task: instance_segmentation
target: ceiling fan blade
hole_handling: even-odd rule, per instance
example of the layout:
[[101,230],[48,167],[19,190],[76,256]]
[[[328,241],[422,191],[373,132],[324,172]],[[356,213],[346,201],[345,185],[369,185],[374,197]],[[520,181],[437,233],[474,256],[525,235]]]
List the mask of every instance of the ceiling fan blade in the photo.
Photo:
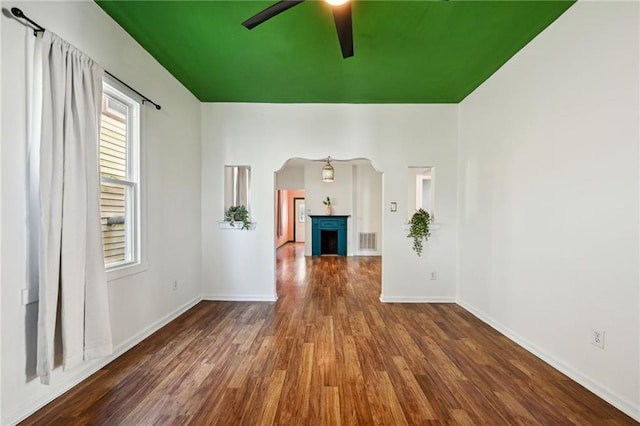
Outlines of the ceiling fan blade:
[[340,6],[332,6],[332,10],[340,44],[342,52],[343,58],[347,58],[354,55],[353,42],[352,22],[351,1],[347,1],[346,3]]
[[303,2],[305,0],[282,0],[264,10],[242,23],[242,25],[249,29],[251,29],[273,17]]

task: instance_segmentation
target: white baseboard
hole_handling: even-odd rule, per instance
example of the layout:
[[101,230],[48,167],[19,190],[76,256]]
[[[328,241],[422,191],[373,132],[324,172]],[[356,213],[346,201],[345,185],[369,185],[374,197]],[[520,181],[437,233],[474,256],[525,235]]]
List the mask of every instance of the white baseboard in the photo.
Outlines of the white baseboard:
[[[34,396],[34,398],[24,402],[20,407],[2,418],[2,425],[14,425],[66,392],[129,350],[149,336],[182,314],[202,300],[223,301],[252,301],[273,302],[277,301],[277,296],[259,295],[219,295],[212,294],[194,298],[175,310],[152,324],[115,348],[111,356],[97,360],[88,362],[76,372],[66,375],[64,384],[53,392]],[[464,301],[451,297],[408,297],[386,296],[380,295],[380,301],[384,303],[456,303],[460,306],[528,351],[609,403],[636,420],[640,422],[640,408],[630,401],[624,399],[549,355],[530,342],[500,323],[487,316]]]
[[598,396],[626,414],[640,422],[640,406],[634,405],[634,403],[618,396],[613,392],[561,362],[539,348],[534,344],[493,319],[484,314],[467,303],[458,299],[457,304],[479,319],[499,332],[525,349],[551,366]]
[[215,301],[224,301],[247,302],[274,302],[278,299],[277,295],[247,295],[225,294],[206,294],[202,296],[202,300]]
[[[2,425],[15,425],[80,383],[151,335],[152,334],[203,300],[199,296],[184,304],[172,312],[163,317],[138,333],[134,336],[114,348],[113,354],[108,357],[102,358],[87,362],[75,371],[65,373],[64,383],[58,386],[52,393],[48,392],[34,395],[33,398],[26,401],[19,407],[15,410],[2,418]],[[61,373],[61,367],[51,372],[56,375]],[[52,383],[55,383],[55,376],[52,379]],[[54,384],[48,389],[54,389]],[[40,380],[36,378],[33,380]]]
[[390,296],[381,295],[379,300],[383,303],[456,303],[455,297],[440,296],[432,297],[412,297]]

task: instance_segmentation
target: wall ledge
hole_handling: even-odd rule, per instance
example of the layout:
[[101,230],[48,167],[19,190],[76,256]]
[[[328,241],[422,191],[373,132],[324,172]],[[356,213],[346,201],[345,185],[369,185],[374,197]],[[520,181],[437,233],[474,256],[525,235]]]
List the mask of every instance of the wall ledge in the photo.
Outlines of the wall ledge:
[[[242,229],[242,222],[234,222],[234,225],[230,225],[229,222],[223,221],[219,221],[218,224],[220,229],[229,230],[245,230],[247,229]],[[256,227],[257,223],[255,222],[250,222],[249,225],[249,229],[247,230],[254,230]]]
[[[432,222],[429,227],[430,231],[438,230],[441,229],[441,225],[443,225],[439,222]],[[403,230],[409,231],[410,229],[410,223],[408,222],[403,222]]]

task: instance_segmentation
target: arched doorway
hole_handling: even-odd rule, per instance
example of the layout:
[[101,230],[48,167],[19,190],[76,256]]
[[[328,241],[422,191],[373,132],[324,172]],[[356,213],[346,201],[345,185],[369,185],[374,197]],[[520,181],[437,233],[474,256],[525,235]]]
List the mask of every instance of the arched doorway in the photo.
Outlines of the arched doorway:
[[[308,217],[326,215],[324,202],[328,196],[332,204],[333,215],[347,217],[347,256],[382,256],[382,219],[383,215],[382,196],[382,173],[374,168],[370,160],[361,158],[348,160],[332,159],[332,165],[334,169],[334,181],[329,183],[322,181],[322,169],[326,164],[324,159],[317,160],[297,158],[291,158],[284,163],[281,169],[275,172],[275,183],[274,198],[276,223],[275,230],[275,240],[276,252],[288,245],[298,244],[296,251],[287,246],[287,251],[306,257],[312,256],[313,230]],[[293,234],[304,222],[304,238]],[[304,208],[300,208],[304,198]],[[276,271],[279,266],[276,259]]]

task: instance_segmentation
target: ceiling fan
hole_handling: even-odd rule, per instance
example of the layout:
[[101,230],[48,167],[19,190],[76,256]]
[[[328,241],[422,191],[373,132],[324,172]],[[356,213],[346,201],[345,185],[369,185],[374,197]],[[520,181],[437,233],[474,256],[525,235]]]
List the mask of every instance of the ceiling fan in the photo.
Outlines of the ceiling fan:
[[[343,58],[347,58],[353,56],[354,52],[353,47],[352,19],[351,6],[350,0],[324,0],[331,6],[341,48]],[[257,26],[279,14],[303,2],[305,0],[281,0],[276,3],[243,22],[242,25],[249,29],[252,29]]]

